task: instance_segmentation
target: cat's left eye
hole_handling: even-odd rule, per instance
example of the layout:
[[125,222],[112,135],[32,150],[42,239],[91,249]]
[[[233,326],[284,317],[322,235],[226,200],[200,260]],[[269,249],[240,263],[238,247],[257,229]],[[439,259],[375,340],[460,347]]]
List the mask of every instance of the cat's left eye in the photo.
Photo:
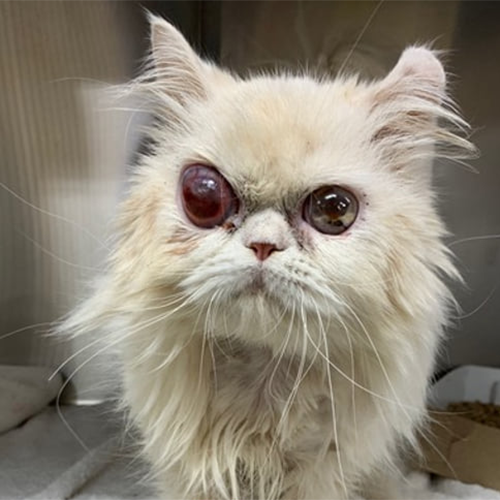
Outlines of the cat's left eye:
[[206,228],[212,228],[222,225],[226,220],[237,212],[239,207],[239,202],[229,182],[213,167],[202,165],[192,165],[184,170],[181,179],[181,199],[183,208],[186,215],[192,223],[199,227]]
[[332,235],[339,235],[348,229],[354,222],[358,213],[358,201],[354,194],[346,189],[339,186],[324,186],[311,193],[306,199],[303,206],[303,216],[306,222],[320,232]]

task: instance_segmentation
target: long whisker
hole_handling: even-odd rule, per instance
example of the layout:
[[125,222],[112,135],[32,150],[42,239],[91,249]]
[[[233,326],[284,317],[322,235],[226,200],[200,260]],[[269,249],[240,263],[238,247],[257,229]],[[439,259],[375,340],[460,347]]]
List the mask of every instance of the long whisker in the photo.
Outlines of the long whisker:
[[67,260],[61,257],[55,253],[45,248],[39,243],[24,232],[16,228],[16,231],[29,241],[38,249],[45,254],[49,256],[55,260],[68,266],[78,269],[89,271],[98,272],[103,270],[98,268],[78,264]]
[[305,20],[303,4],[303,0],[299,0],[297,3],[297,12],[295,20],[295,30],[294,30],[299,42],[299,45],[303,52],[305,60],[310,60],[312,57],[312,52],[309,41],[310,39],[307,32],[307,26]]
[[16,199],[32,209],[38,212],[51,217],[55,219],[69,224],[78,229],[86,234],[99,244],[102,247],[107,250],[110,250],[108,246],[86,228],[80,224],[63,216],[53,213],[35,205],[25,199],[10,188],[7,185],[0,181],[0,187],[6,191]]
[[[350,376],[352,380],[355,380],[355,368],[354,351],[351,338],[346,324],[340,317],[339,319],[343,328],[348,343],[349,349],[351,372]],[[356,402],[355,385],[351,383],[351,393],[352,415],[354,423],[356,442],[358,439],[357,421]]]
[[97,84],[111,88],[115,85],[112,83],[100,80],[87,77],[61,77],[63,78],[58,78],[49,80],[49,83],[53,83],[74,82],[85,82],[95,84]]
[[[398,405],[409,421],[413,421],[411,417],[408,413],[405,407],[408,405],[403,405],[397,396],[396,391],[388,374],[387,370],[375,345],[365,326],[361,321],[359,317],[351,307],[347,303],[345,305],[354,317],[365,334],[372,348],[390,389]],[[443,454],[425,434],[420,433],[422,437],[436,452],[450,468],[454,473],[454,469],[451,464]],[[417,427],[417,432],[420,432]]]
[[[277,426],[277,429],[280,430],[288,416],[290,410],[299,388],[300,384],[303,380],[305,376],[304,370],[306,359],[307,350],[307,345],[305,341],[305,335],[302,335],[302,347],[298,370],[296,376],[294,384],[285,404],[283,411]],[[304,325],[305,320],[304,315],[303,301],[301,307],[301,319]]]
[[[339,314],[337,315],[337,319],[340,323],[345,334],[349,348],[350,364],[351,368],[350,381],[355,381],[355,368],[354,351],[351,338],[347,326]],[[352,417],[354,424],[356,442],[358,440],[357,418],[356,407],[356,392],[355,394],[356,385],[351,382],[351,395],[352,413]],[[320,312],[316,304],[315,306],[318,322],[320,326],[321,332],[323,335],[327,335],[327,331],[324,327]],[[334,366],[330,360],[328,355],[324,359],[330,367]],[[309,339],[313,346],[318,351],[317,347],[310,337]]]
[[49,383],[56,375],[60,373],[62,369],[74,359],[82,353],[89,349],[103,340],[99,338],[92,341],[76,351],[63,361],[53,372],[48,379]]
[[[344,490],[345,498],[349,498],[344,472],[341,456],[341,444],[339,440],[338,427],[338,422],[334,395],[332,378],[330,364],[328,361],[326,365],[327,369],[327,376],[330,395],[330,403],[332,414],[333,433],[339,470],[341,482]],[[326,333],[322,327],[320,330],[322,335],[325,349],[325,356],[329,362],[329,347]]]
[[38,323],[29,325],[22,327],[10,332],[1,335],[0,337],[0,341],[22,332],[29,331],[33,329],[37,329],[44,326],[52,326],[55,324],[52,322],[41,322],[43,323]]
[[367,339],[374,353],[381,368],[385,378],[398,405],[403,409],[403,406],[397,395],[396,391],[389,376],[386,368],[382,360],[378,350],[375,345],[372,339],[365,326],[361,321],[359,317],[353,309],[353,308],[346,303],[345,302],[345,306],[357,322],[361,328]]
[[493,296],[497,290],[499,285],[496,285],[490,292],[484,300],[475,308],[471,311],[465,314],[466,315],[458,316],[457,318],[458,320],[462,320],[470,317],[477,313],[480,310],[486,305]]
[[[291,336],[292,328],[295,318],[295,303],[292,308],[291,316],[289,326],[287,332],[279,350],[279,354],[277,358],[273,356],[269,363],[268,363],[263,371],[263,375],[267,373],[269,366],[273,365],[273,369],[269,378],[267,382],[267,389],[269,394],[273,399],[278,400],[278,396],[273,392],[273,385],[274,379],[283,359],[285,355],[288,344]],[[283,312],[287,311],[284,307]],[[280,321],[282,318],[280,316]]]
[[[96,338],[71,355],[54,370],[48,380],[52,380],[63,368],[80,354],[103,340],[100,338]],[[122,341],[131,336],[141,329],[154,324],[154,320],[148,320],[138,325],[136,325],[134,329],[128,331],[125,335],[120,337],[119,340]],[[177,307],[172,310],[168,310],[164,315],[158,315],[155,319],[159,317],[166,319],[169,315],[173,314],[186,305],[186,301],[184,297],[184,301]],[[178,298],[165,304],[161,307],[162,309],[180,302],[181,298]],[[118,313],[118,310],[113,312]]]
[[[214,351],[214,346],[218,346],[216,348],[228,358],[229,357],[224,351],[221,347],[217,340],[216,336],[213,331],[212,328],[208,329],[205,326],[205,330],[203,336],[204,340],[203,341],[204,345],[206,341],[205,339],[209,340],[208,345],[211,359],[212,363],[212,372],[214,392],[217,393],[218,389],[218,379],[217,364]],[[209,302],[205,319],[205,324],[207,324],[207,319],[210,313],[210,308],[218,293],[216,292],[211,298]],[[201,371],[200,374],[201,377]]]
[[[273,371],[267,382],[267,389],[270,396],[278,402],[278,395],[273,393],[273,381],[276,374],[285,355],[286,349],[291,336],[295,319],[295,315],[296,309],[294,303],[292,306],[292,311],[289,324],[285,338],[280,347],[280,353],[276,361],[274,356],[271,361],[266,365],[266,369],[262,371],[264,377],[267,373],[267,368],[274,363]],[[271,456],[277,444],[279,437],[279,433],[276,432],[268,452],[264,463],[267,464],[271,460]]]
[[298,393],[301,384],[315,364],[316,354],[313,355],[309,363],[306,368],[307,348],[308,329],[305,311],[304,308],[304,294],[302,293],[301,297],[300,318],[302,325],[302,335],[300,336],[302,340],[302,350],[296,377],[294,384],[285,405],[280,419],[277,426],[279,430],[284,423],[292,407],[294,401]]
[[[68,385],[77,373],[84,367],[94,359],[101,354],[117,344],[123,341],[123,336],[113,341],[108,343],[96,352],[91,355],[79,365],[73,371],[64,382],[61,387],[56,398],[56,408],[58,415],[65,426],[68,430],[75,438],[80,445],[88,452],[88,448],[72,428],[67,421],[62,413],[60,401],[63,393]],[[146,322],[148,324],[142,324],[140,329],[133,329],[127,333],[125,337],[127,337],[147,327],[164,320],[168,315],[160,315],[152,321]]]
[[337,422],[338,422],[336,410],[332,379],[330,367],[332,365],[328,354],[329,350],[326,332],[317,306],[315,306],[320,334],[325,347],[325,354],[320,350],[313,340],[306,326],[304,331],[307,339],[316,349],[315,358],[319,353],[326,362],[326,372],[330,396],[330,402],[332,417],[332,425],[333,437],[336,448],[336,455],[338,463],[340,479],[346,498],[348,497],[348,493],[342,461],[340,447]]
[[377,13],[384,1],[385,0],[379,0],[362,29],[358,35],[350,50],[337,73],[341,75],[345,68],[352,55],[359,44],[362,38],[374,19]]
[[405,407],[409,409],[420,409],[416,407],[411,405],[407,405],[377,393],[368,388],[364,386],[348,375],[343,371],[329,359],[325,355],[311,337],[309,335],[308,339],[314,349],[321,358],[328,363],[330,367],[334,369],[339,375],[350,382],[354,386],[364,392],[379,400],[395,404]]
[[494,234],[490,235],[487,235],[468,237],[457,240],[448,244],[449,249],[450,248],[456,245],[461,244],[467,242],[485,240],[499,239],[500,238],[500,234]]

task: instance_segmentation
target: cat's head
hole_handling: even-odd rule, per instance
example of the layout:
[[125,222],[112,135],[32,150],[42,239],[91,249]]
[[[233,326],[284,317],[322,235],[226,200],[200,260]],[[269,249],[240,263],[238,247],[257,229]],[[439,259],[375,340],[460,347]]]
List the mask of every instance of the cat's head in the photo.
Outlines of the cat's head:
[[[220,328],[226,334],[270,336],[282,317],[293,316],[318,323],[337,319],[343,324],[355,317],[390,321],[391,316],[424,317],[441,310],[447,296],[439,274],[455,273],[441,239],[445,232],[436,211],[431,181],[431,164],[436,153],[452,156],[471,146],[455,132],[466,125],[450,107],[445,92],[445,71],[433,52],[425,48],[408,48],[385,80],[364,83],[353,77],[332,79],[285,75],[264,75],[240,79],[200,59],[177,30],[161,19],[152,18],[153,71],[136,85],[155,100],[159,120],[152,133],[156,144],[152,155],[143,160],[122,217],[123,236],[114,261],[115,282],[125,301],[142,296],[154,289],[154,301],[189,311],[198,327]],[[268,331],[251,327],[260,320],[269,326]]]

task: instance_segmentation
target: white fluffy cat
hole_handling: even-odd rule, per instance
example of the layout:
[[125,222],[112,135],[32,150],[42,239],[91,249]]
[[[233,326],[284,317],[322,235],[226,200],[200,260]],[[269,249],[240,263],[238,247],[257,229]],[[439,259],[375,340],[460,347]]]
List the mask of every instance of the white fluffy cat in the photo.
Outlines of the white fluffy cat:
[[430,168],[434,156],[459,157],[473,148],[461,134],[467,127],[448,102],[442,65],[429,49],[408,48],[385,80],[367,83],[354,78],[320,79],[308,76],[264,75],[242,79],[199,59],[179,32],[164,20],[152,18],[152,69],[131,87],[148,95],[156,104],[157,122],[151,134],[155,144],[153,153],[143,158],[136,170],[135,183],[121,212],[119,238],[106,275],[95,293],[64,325],[77,335],[100,328],[104,344],[118,348],[123,367],[124,401],[143,439],[143,446],[162,494],[195,499],[337,499],[381,494],[367,485],[387,469],[397,468],[397,451],[413,442],[425,415],[426,388],[452,298],[442,279],[458,276],[442,240],[446,232],[436,211]]

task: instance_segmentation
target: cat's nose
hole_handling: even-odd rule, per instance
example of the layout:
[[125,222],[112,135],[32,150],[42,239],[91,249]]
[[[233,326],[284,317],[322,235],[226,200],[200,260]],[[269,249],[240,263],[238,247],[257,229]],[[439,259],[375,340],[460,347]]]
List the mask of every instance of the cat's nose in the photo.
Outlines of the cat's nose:
[[248,249],[249,248],[253,250],[258,260],[263,261],[267,259],[273,252],[282,250],[272,243],[257,242],[253,242],[248,245]]

